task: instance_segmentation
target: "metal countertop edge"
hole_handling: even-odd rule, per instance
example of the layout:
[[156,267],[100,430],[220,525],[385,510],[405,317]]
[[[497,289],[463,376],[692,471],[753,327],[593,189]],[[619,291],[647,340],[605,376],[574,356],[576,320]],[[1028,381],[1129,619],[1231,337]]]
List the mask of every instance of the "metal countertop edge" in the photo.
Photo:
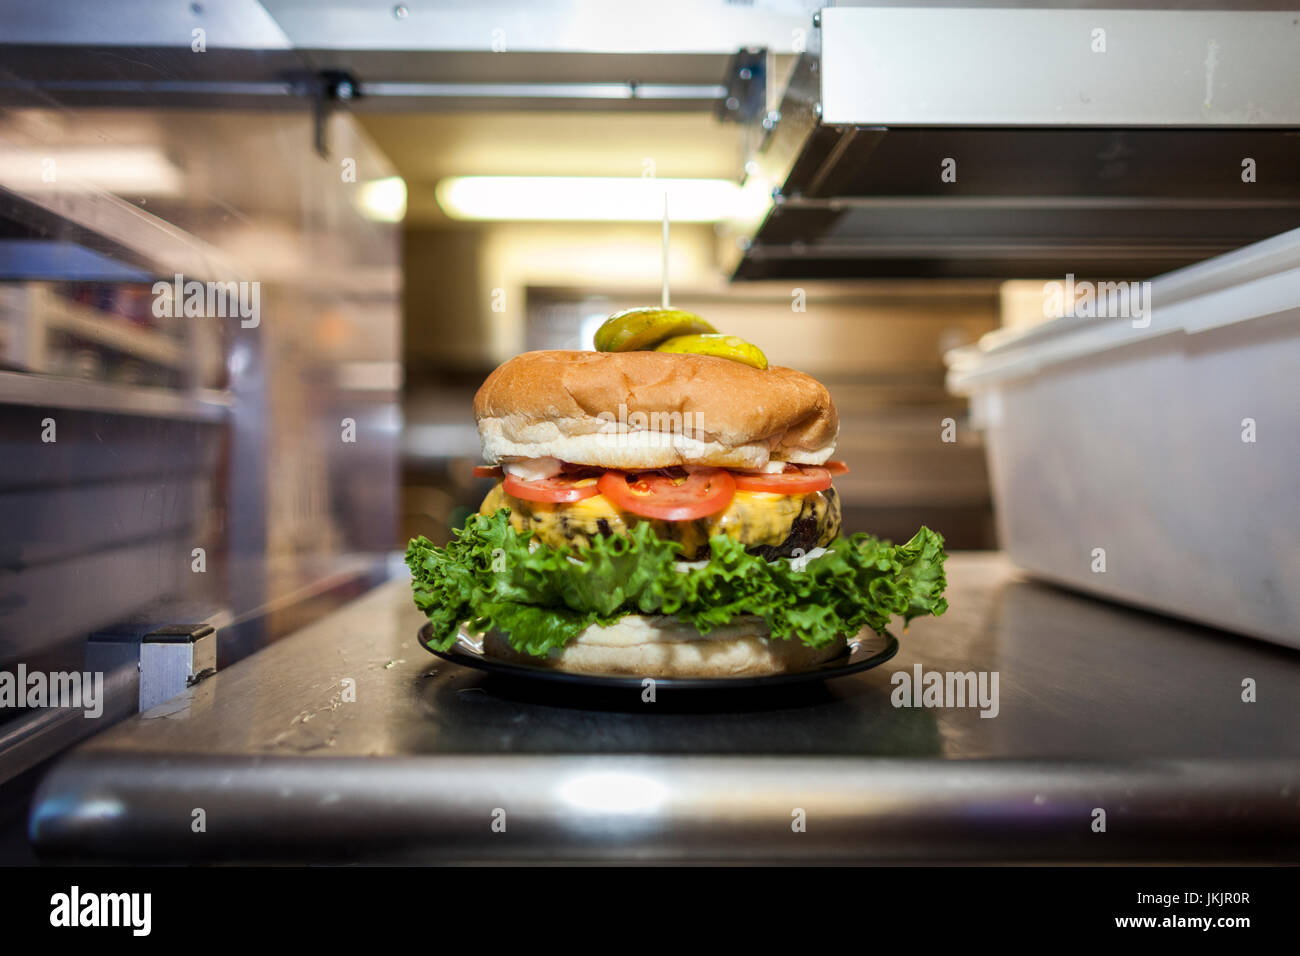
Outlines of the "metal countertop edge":
[[[1294,759],[1081,761],[695,756],[551,756],[307,757],[110,753],[75,753],[46,776],[33,801],[28,830],[42,858],[129,862],[311,861],[428,862],[572,860],[858,862],[1181,860],[1275,862],[1300,861],[1300,762]],[[1105,811],[1105,832],[1095,831],[1098,809]],[[804,811],[805,830],[796,831],[797,811]]]

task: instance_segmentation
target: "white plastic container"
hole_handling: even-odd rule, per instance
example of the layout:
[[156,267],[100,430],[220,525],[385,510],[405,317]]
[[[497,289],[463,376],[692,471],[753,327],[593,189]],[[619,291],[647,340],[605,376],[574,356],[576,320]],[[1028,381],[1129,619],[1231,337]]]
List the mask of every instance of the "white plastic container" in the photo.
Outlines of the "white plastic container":
[[984,430],[1001,540],[1010,557],[1026,570],[1065,585],[1282,644],[1300,647],[1300,229],[1161,277],[1151,282],[1149,324],[1130,318],[1060,318],[1018,333],[1003,329],[947,356],[949,389],[970,397],[972,422]]

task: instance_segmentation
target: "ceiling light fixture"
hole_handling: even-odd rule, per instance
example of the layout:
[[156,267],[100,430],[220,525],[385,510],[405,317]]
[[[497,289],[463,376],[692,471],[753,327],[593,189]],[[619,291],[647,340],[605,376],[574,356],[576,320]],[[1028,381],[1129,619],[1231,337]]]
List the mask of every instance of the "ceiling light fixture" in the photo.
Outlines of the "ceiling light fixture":
[[357,202],[362,215],[374,221],[385,222],[399,222],[405,217],[407,205],[407,186],[401,177],[394,176],[363,182],[360,186]]
[[719,179],[618,177],[469,176],[448,178],[438,183],[435,192],[440,207],[452,218],[470,220],[528,221],[659,221],[663,218],[666,192],[671,219],[676,222],[717,222],[727,220],[734,214],[741,190],[735,182]]

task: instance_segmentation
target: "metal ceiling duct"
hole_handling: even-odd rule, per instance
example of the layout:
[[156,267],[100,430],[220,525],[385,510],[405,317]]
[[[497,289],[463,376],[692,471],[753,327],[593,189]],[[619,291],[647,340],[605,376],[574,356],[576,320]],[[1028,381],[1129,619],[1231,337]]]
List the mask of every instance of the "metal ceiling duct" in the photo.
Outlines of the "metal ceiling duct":
[[752,221],[734,223],[729,265],[736,278],[1005,277],[1082,273],[1147,276],[1176,268],[1300,226],[1300,21],[1295,14],[1257,11],[834,8],[817,16],[819,49],[802,56],[774,112],[766,113],[747,171],[773,198]]

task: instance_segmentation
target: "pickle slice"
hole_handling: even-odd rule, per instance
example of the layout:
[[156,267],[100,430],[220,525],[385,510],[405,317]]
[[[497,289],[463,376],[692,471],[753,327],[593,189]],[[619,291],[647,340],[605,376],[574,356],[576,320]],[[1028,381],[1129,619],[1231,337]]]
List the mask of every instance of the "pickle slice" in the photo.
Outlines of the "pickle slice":
[[656,351],[676,353],[688,353],[709,355],[727,359],[761,369],[765,369],[769,366],[765,355],[758,347],[736,336],[721,334],[686,334],[673,337],[656,346]]
[[619,352],[652,349],[660,343],[675,336],[715,332],[714,327],[698,315],[680,310],[651,307],[640,307],[622,311],[610,316],[597,331],[594,338],[596,350],[607,352]]

